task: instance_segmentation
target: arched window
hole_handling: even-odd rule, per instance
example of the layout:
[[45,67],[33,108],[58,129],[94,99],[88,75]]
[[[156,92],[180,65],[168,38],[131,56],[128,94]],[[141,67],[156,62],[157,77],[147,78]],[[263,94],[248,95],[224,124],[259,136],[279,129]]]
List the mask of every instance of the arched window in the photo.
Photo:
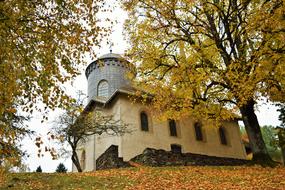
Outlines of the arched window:
[[219,129],[219,133],[221,144],[225,145],[229,144],[227,142],[226,134],[226,132],[224,128],[224,127],[220,127]]
[[109,95],[109,85],[107,81],[105,80],[103,80],[99,82],[98,87],[97,95],[103,97],[108,97]]
[[177,131],[176,124],[175,120],[172,119],[168,121],[169,124],[170,136],[177,136]]
[[86,166],[86,153],[84,149],[81,154],[80,163],[81,169],[84,170]]
[[140,114],[141,126],[141,130],[144,131],[149,131],[148,117],[146,113],[145,112],[141,112]]
[[203,141],[202,126],[200,122],[196,122],[194,125],[196,137],[197,142],[198,141]]

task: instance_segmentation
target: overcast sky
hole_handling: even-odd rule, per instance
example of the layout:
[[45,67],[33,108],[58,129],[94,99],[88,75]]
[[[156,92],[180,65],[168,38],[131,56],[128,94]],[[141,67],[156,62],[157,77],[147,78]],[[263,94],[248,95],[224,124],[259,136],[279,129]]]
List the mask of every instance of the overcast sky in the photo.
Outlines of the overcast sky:
[[[47,122],[41,123],[41,119],[42,115],[40,113],[34,114],[32,119],[29,123],[30,129],[36,131],[37,135],[32,138],[32,139],[28,137],[24,139],[23,144],[23,148],[30,156],[24,161],[29,167],[31,171],[35,171],[38,166],[42,166],[43,172],[54,172],[57,166],[60,162],[64,163],[67,168],[71,171],[71,162],[70,158],[66,160],[64,159],[52,160],[48,153],[44,154],[44,157],[38,158],[37,153],[38,150],[34,143],[34,140],[36,136],[41,136],[45,138],[49,130],[52,125],[52,122],[59,113],[58,111],[48,113],[49,121]],[[127,14],[120,9],[121,8],[116,8],[111,14],[110,18],[118,19],[117,20],[119,23],[113,26],[113,32],[111,36],[111,40],[113,43],[112,52],[116,53],[123,54],[127,47],[127,44],[123,36],[123,21],[127,18]],[[70,94],[76,94],[76,90],[80,90],[87,94],[87,81],[85,75],[85,68],[82,68],[81,75],[76,78],[73,83],[73,86],[68,86],[65,90]],[[110,52],[110,45],[107,45],[106,41],[103,41],[101,49],[96,50],[97,54],[97,57]],[[52,146],[57,146],[52,144],[45,139],[45,144]],[[88,60],[90,63],[95,60]],[[115,0],[111,0],[112,1],[116,2]]]
[[[41,158],[37,158],[37,148],[34,143],[34,136],[33,139],[27,138],[23,141],[23,149],[27,151],[30,156],[26,159],[25,163],[28,164],[29,168],[33,171],[40,165],[44,172],[54,172],[57,166],[60,162],[64,163],[67,168],[71,171],[71,162],[70,158],[66,160],[65,159],[53,160],[51,158],[48,154]],[[112,13],[111,17],[115,18],[119,21],[114,27],[114,31],[111,37],[113,44],[112,51],[115,53],[123,54],[126,48],[127,48],[127,44],[124,39],[122,33],[123,32],[122,27],[123,23],[127,16],[128,15],[118,8]],[[256,112],[261,126],[266,125],[271,125],[276,126],[280,124],[278,120],[278,114],[275,106],[270,105],[264,101],[259,103],[258,108],[259,111]],[[41,123],[41,114],[34,115],[33,119],[29,122],[31,129],[36,131],[38,135],[46,136],[47,132],[48,132],[51,125],[51,121],[58,115],[58,112],[50,112],[49,115],[49,122]],[[71,92],[74,94],[76,90],[81,90],[87,94],[87,81],[84,74],[86,68],[82,68],[82,74],[75,79],[73,86],[66,89],[69,93]],[[104,41],[102,49],[98,50],[98,56],[109,53],[110,47]],[[87,60],[91,62],[93,60]]]

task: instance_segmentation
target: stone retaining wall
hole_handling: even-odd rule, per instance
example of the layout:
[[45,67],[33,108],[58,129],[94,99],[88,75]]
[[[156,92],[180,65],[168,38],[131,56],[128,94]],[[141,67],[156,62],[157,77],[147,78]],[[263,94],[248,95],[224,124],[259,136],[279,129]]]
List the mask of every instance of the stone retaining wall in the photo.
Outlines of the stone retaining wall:
[[[190,153],[175,153],[170,151],[160,150],[150,148],[146,148],[142,154],[138,155],[130,160],[132,162],[139,163],[140,165],[151,166],[155,167],[158,166],[233,166],[250,164],[252,161],[239,159],[218,157],[212,156],[202,155]],[[116,168],[128,167],[132,166],[128,162],[124,162],[122,158],[118,156],[118,146],[112,145],[96,160],[96,170]]]
[[181,154],[183,153],[174,153],[169,151],[152,149],[148,148],[143,151],[143,153],[131,159],[132,162],[141,163],[139,164],[150,166],[175,166],[180,165],[189,166],[193,165],[194,166],[206,166],[204,165],[211,166],[228,166],[243,165],[248,164],[251,162],[248,160],[237,159],[231,158],[227,158],[211,156],[188,153]]
[[118,146],[112,145],[96,160],[96,170],[109,169],[115,168],[130,167],[130,165],[128,162],[124,162],[122,158],[118,156]]

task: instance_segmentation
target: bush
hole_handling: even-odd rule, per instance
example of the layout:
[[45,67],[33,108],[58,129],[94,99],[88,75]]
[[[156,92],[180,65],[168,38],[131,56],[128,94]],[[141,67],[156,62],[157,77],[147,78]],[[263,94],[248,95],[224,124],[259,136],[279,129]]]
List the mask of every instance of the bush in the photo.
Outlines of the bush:
[[63,163],[60,163],[57,167],[56,172],[59,173],[66,173],[67,172],[67,168],[65,167]]
[[41,173],[42,173],[42,171],[41,166],[38,166],[36,170],[36,172]]

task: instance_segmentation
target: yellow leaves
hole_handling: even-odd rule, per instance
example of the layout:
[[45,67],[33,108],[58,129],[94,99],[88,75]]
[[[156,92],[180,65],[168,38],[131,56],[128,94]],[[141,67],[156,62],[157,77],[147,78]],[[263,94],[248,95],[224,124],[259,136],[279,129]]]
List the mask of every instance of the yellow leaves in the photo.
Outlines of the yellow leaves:
[[228,111],[237,112],[239,108],[250,99],[257,99],[261,96],[274,96],[273,92],[280,91],[275,95],[275,100],[281,98],[285,84],[284,65],[284,33],[281,29],[284,25],[284,20],[281,16],[285,6],[277,6],[278,1],[271,1],[264,4],[259,1],[253,1],[247,2],[239,0],[240,6],[252,7],[248,9],[236,9],[233,2],[218,1],[213,3],[209,1],[193,1],[189,4],[189,0],[161,1],[143,1],[125,0],[124,5],[130,16],[125,26],[128,32],[131,45],[128,52],[134,62],[138,64],[136,83],[139,88],[154,95],[153,106],[166,117],[170,115],[180,116],[193,115],[197,117],[214,115],[223,119],[230,119],[234,117]]
[[23,189],[56,189],[60,187],[64,189],[133,189],[186,189],[192,190],[205,189],[215,189],[219,190],[226,189],[244,190],[256,188],[257,189],[284,189],[285,185],[283,177],[285,174],[284,168],[264,168],[257,166],[250,167],[240,166],[211,167],[209,166],[202,167],[193,166],[189,167],[159,167],[153,168],[147,167],[131,168],[104,170],[94,172],[74,173],[57,174],[57,173],[50,174],[44,173],[22,173],[4,174],[5,181],[0,181],[0,186],[4,188],[11,184],[12,184]]
[[[103,31],[103,26],[94,28],[97,24],[96,15],[98,11],[97,7],[101,0],[93,1],[87,0],[83,2],[79,1],[63,1],[67,4],[63,7],[51,6],[50,1],[44,1],[31,5],[29,1],[4,1],[0,3],[1,16],[0,31],[1,44],[5,44],[0,47],[0,90],[1,94],[0,99],[1,131],[1,137],[9,142],[12,147],[14,143],[9,139],[19,138],[19,134],[17,134],[11,126],[11,122],[6,115],[11,115],[16,116],[17,110],[21,109],[26,112],[33,115],[33,110],[42,111],[35,106],[38,102],[42,102],[47,105],[45,111],[60,106],[64,107],[69,104],[70,99],[63,91],[61,85],[78,75],[78,66],[83,63],[81,55],[91,50],[95,42],[97,46],[101,39],[100,35]],[[79,21],[83,17],[87,19],[84,25]],[[91,11],[89,5],[95,6]],[[48,117],[44,116],[42,122]],[[41,146],[38,141],[36,146]],[[104,32],[109,32],[105,28]],[[91,30],[87,28],[90,25]],[[1,126],[4,123],[5,128]],[[77,4],[80,3],[80,8]]]
[[42,142],[41,137],[37,137],[35,141],[35,145],[39,148],[39,151],[42,143],[43,145],[43,140]]
[[[39,102],[43,102],[50,109],[60,106],[64,107],[69,104],[70,98],[65,95],[61,85],[78,75],[78,69],[80,65],[84,64],[83,53],[89,53],[94,59],[94,52],[89,51],[101,42],[103,34],[108,33],[109,29],[103,25],[98,25],[97,13],[101,8],[102,0],[69,1],[63,1],[59,0],[53,4],[49,1],[42,1],[35,4],[29,1],[4,1],[0,3],[1,14],[0,33],[1,42],[0,53],[0,90],[1,94],[0,99],[0,115],[11,114],[16,114],[16,108],[12,108],[17,104],[17,109],[21,109],[25,112],[32,114],[34,110],[41,111],[34,106]],[[5,121],[8,129],[11,121]],[[4,118],[0,118],[0,122],[4,122]],[[8,137],[10,130],[6,130]],[[64,4],[64,6],[56,6],[56,4],[60,5]],[[86,20],[83,25],[82,19]]]
[[14,108],[11,108],[6,111],[14,114],[18,111]]
[[[85,1],[64,1],[63,7],[57,6],[51,6],[50,1],[44,1],[31,6],[29,1],[5,1],[0,4],[1,13],[5,19],[1,20],[0,28],[1,44],[5,44],[5,46],[1,46],[0,50],[1,54],[1,63],[0,70],[1,74],[0,81],[0,91],[5,92],[0,101],[1,105],[8,104],[8,98],[14,98],[19,99],[23,97],[29,101],[37,101],[42,98],[46,104],[53,108],[60,102],[63,95],[58,93],[58,91],[48,91],[49,88],[58,87],[63,83],[78,75],[78,66],[83,63],[82,56],[85,53],[90,51],[91,47],[100,43],[101,39],[101,33],[105,33],[109,31],[102,26],[98,27],[96,15],[99,10],[99,5],[104,1],[98,0],[95,1],[87,0]],[[81,18],[87,19],[85,24],[80,23]],[[90,10],[91,3],[94,9]],[[56,3],[63,4],[60,0]],[[66,104],[68,100],[61,103]],[[87,29],[89,25],[92,29]]]
[[[44,138],[40,137],[36,137],[35,142],[35,144],[37,147],[38,154],[36,155],[39,157],[43,157],[45,152],[49,153],[52,159],[52,160],[56,160],[58,157],[58,155],[54,147],[50,147]],[[47,133],[48,139],[48,141],[51,142],[53,140],[58,139],[61,137],[56,136],[50,132]]]
[[4,185],[6,182],[7,178],[7,174],[5,170],[3,169],[5,168],[0,167],[0,187]]

